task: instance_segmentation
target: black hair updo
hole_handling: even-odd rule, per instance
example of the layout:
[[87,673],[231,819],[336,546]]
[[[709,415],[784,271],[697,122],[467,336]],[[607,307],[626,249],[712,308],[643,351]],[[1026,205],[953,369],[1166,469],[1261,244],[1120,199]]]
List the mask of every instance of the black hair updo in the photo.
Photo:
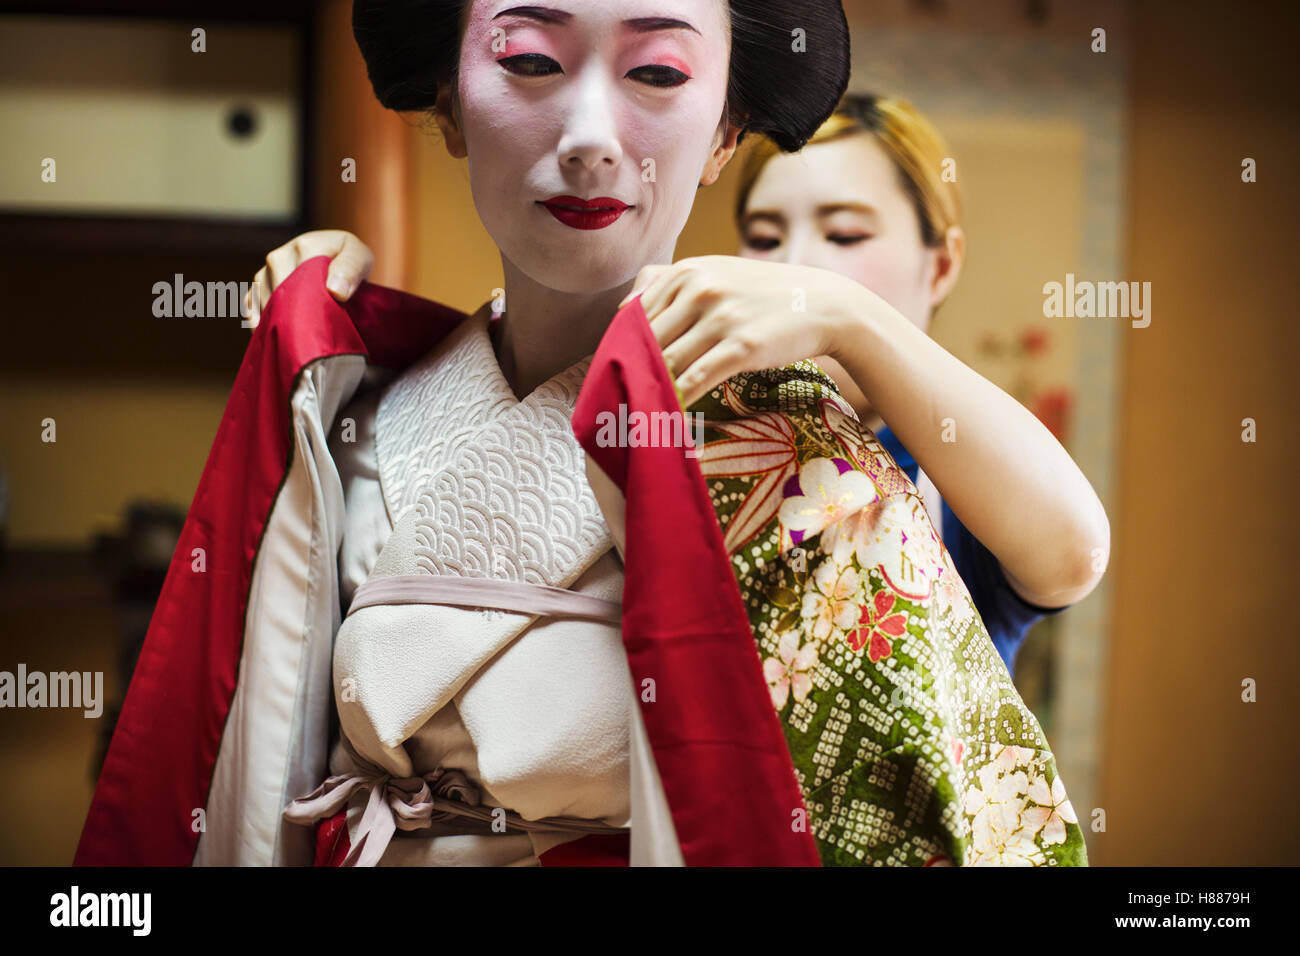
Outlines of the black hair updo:
[[[850,65],[848,28],[840,0],[729,0],[731,19],[731,57],[727,99],[729,120],[744,131],[766,135],[785,152],[797,152],[829,116],[847,87]],[[425,111],[433,109],[440,86],[455,82],[459,60],[462,17],[471,0],[354,0],[352,29],[365,61],[373,89],[382,106],[398,111]]]

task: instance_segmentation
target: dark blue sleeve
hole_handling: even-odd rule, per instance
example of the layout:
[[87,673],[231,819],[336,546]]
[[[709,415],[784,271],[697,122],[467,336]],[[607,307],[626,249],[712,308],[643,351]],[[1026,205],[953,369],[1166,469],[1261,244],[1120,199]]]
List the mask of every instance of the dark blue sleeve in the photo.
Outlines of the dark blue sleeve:
[[1009,672],[1013,674],[1015,656],[1030,627],[1045,616],[1059,613],[1067,608],[1043,608],[1025,601],[1011,586],[998,560],[960,521],[944,501],[942,505],[943,539],[952,556],[955,567],[970,593],[979,614]]

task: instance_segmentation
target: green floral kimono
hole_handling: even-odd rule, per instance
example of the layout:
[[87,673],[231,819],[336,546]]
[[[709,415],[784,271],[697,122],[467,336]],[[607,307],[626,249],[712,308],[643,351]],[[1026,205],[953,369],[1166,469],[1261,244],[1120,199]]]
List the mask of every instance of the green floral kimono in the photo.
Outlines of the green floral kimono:
[[756,638],[774,706],[778,711],[822,861],[825,865],[1087,865],[1083,835],[1039,723],[1020,698],[914,486],[870,431],[863,427],[829,378],[809,360],[787,368],[735,376],[689,409],[706,417],[700,463]]

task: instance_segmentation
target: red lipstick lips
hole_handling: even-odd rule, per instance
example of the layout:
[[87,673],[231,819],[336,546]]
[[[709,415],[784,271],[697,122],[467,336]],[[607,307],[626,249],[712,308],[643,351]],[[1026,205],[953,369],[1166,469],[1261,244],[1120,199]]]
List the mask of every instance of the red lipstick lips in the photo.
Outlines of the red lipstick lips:
[[630,207],[625,203],[611,197],[599,197],[587,200],[572,196],[557,196],[541,203],[559,221],[570,227],[585,230],[602,229],[614,223]]

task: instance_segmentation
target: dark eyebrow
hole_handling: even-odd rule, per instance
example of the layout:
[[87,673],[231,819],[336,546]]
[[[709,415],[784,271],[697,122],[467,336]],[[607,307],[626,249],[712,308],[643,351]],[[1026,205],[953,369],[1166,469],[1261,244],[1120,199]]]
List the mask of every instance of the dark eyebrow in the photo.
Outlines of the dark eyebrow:
[[[857,202],[839,202],[817,205],[816,210],[817,217],[825,217],[841,211],[855,212],[871,216],[879,215],[878,210],[869,204]],[[756,221],[766,221],[782,227],[786,224],[785,216],[775,211],[767,210],[754,210],[746,212],[741,221],[742,227]]]
[[[493,20],[509,15],[514,15],[547,23],[566,24],[574,18],[572,13],[547,7],[535,6],[520,6],[504,10],[494,16]],[[695,27],[685,21],[666,17],[645,17],[624,21],[624,26],[633,32],[640,33],[648,33],[666,30],[683,29],[699,33]]]
[[744,213],[739,226],[743,229],[756,222],[769,222],[780,228],[784,228],[786,225],[785,217],[781,214],[773,211],[759,210],[755,210]]
[[573,15],[568,12],[546,7],[534,6],[521,6],[507,9],[500,12],[494,16],[493,20],[510,15],[514,15],[543,22],[564,24],[572,20]]
[[646,33],[666,30],[683,29],[699,33],[695,27],[684,21],[666,17],[647,17],[624,21],[624,25],[634,32],[641,33]]
[[824,204],[817,207],[818,216],[824,216],[842,211],[857,212],[869,215],[878,215],[878,210],[866,203],[854,202],[839,202],[841,203]]

